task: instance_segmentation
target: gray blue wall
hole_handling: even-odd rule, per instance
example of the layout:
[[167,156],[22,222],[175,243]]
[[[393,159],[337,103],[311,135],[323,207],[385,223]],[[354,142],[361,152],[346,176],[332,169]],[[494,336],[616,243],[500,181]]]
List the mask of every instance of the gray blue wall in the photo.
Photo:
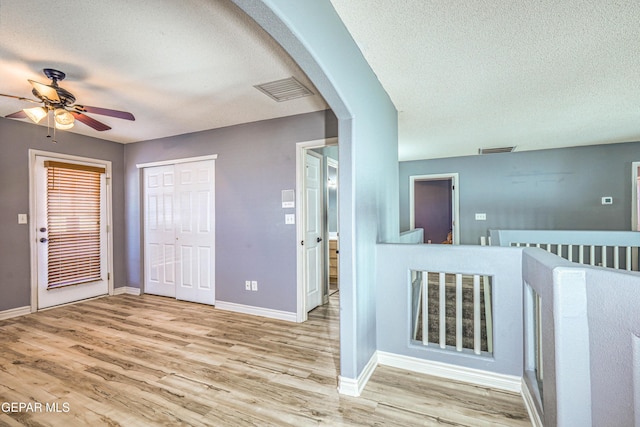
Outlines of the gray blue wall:
[[[478,244],[480,236],[486,235],[489,229],[631,230],[631,162],[640,160],[640,142],[628,143],[462,157],[404,162],[400,162],[400,218],[401,230],[409,229],[409,176],[416,175],[447,173],[459,173],[460,219],[461,244]],[[601,205],[601,196],[613,196],[613,205]],[[476,221],[474,213],[487,213],[487,221]]]
[[48,131],[45,127],[8,119],[0,118],[0,143],[2,147],[0,158],[0,237],[0,311],[30,305],[30,256],[29,225],[18,225],[17,220],[18,213],[29,213],[29,149],[107,160],[112,162],[113,231],[114,253],[114,283],[116,287],[125,285],[124,238],[124,163],[123,159],[124,149],[123,145],[67,132],[57,132],[57,143],[46,137]]
[[[142,282],[141,187],[141,172],[135,164],[217,154],[216,167],[216,300],[296,313],[296,226],[284,224],[284,214],[294,211],[281,208],[281,190],[296,189],[296,142],[337,137],[337,125],[335,117],[330,111],[326,111],[252,123],[125,145],[126,173],[126,237],[127,285],[140,288]],[[257,280],[259,291],[245,291],[244,280]]]

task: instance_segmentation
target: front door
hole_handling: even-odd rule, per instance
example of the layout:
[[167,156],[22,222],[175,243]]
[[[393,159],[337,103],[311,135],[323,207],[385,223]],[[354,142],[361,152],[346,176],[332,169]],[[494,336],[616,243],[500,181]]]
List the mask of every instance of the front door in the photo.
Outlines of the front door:
[[65,159],[42,156],[35,156],[35,212],[37,271],[37,308],[40,309],[108,294],[107,253],[107,211],[106,164],[71,161]]
[[304,223],[304,251],[306,295],[306,310],[309,311],[322,304],[324,268],[323,258],[324,254],[323,229],[323,222],[324,202],[322,180],[322,156],[312,151],[306,151],[305,158],[304,185],[304,210],[305,214]]

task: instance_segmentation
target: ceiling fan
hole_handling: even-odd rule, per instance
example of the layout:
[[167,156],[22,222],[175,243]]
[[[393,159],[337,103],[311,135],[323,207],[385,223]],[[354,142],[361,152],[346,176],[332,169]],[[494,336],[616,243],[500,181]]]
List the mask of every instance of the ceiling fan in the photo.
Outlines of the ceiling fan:
[[46,67],[43,72],[52,82],[48,85],[28,79],[33,88],[32,93],[38,100],[31,99],[12,95],[0,94],[2,96],[43,105],[42,106],[27,108],[5,116],[5,117],[19,119],[28,118],[37,123],[52,112],[56,129],[68,130],[73,127],[76,120],[98,131],[105,131],[111,129],[111,127],[85,114],[90,113],[134,121],[135,117],[131,113],[117,110],[75,104],[76,99],[73,94],[57,84],[67,76],[63,72]]

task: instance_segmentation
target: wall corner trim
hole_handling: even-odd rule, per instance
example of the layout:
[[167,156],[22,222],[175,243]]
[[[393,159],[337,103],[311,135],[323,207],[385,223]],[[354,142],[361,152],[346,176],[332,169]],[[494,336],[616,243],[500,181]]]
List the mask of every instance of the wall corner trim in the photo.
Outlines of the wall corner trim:
[[31,314],[31,307],[29,306],[22,306],[24,307],[19,307],[2,311],[0,311],[0,320],[3,320],[15,317],[22,316],[29,314]]
[[125,286],[123,287],[118,287],[114,288],[113,296],[114,295],[118,295],[125,294],[138,296],[141,295],[140,289],[133,287]]
[[521,393],[522,391],[522,377],[502,374],[427,360],[396,354],[378,351],[378,358],[379,364],[416,372],[468,383],[479,386],[487,387],[500,390]]
[[341,376],[338,377],[338,393],[349,396],[358,397],[366,385],[378,365],[378,352],[375,352],[365,366],[363,370],[358,377],[354,379]]
[[215,301],[215,308],[222,310],[246,314],[259,316],[292,322],[297,322],[297,314],[294,312],[289,312],[253,306],[221,301]]
[[524,403],[526,409],[533,427],[544,427],[541,417],[541,414],[539,414],[532,395],[523,378],[521,385],[521,393]]

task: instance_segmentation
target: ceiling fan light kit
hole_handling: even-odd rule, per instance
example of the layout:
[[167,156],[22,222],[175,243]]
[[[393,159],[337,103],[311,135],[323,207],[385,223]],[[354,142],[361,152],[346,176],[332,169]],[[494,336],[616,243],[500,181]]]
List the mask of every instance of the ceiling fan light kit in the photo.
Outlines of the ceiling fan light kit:
[[47,116],[47,110],[43,107],[33,107],[31,108],[23,109],[24,113],[34,122],[36,123],[40,122],[43,118]]
[[57,129],[69,129],[73,127],[75,119],[71,113],[66,110],[62,108],[59,108],[54,111],[54,118]]
[[42,106],[24,109],[6,116],[8,118],[30,118],[34,123],[38,123],[52,111],[54,119],[55,129],[67,130],[72,128],[77,120],[97,131],[103,131],[111,129],[111,127],[83,113],[91,113],[134,121],[135,117],[129,112],[114,110],[98,107],[93,107],[75,104],[76,99],[74,95],[57,84],[67,76],[63,72],[46,67],[42,72],[52,81],[49,85],[37,82],[33,80],[28,80],[32,87],[32,93],[39,101],[12,95],[0,94],[2,96],[35,103],[42,103]]

